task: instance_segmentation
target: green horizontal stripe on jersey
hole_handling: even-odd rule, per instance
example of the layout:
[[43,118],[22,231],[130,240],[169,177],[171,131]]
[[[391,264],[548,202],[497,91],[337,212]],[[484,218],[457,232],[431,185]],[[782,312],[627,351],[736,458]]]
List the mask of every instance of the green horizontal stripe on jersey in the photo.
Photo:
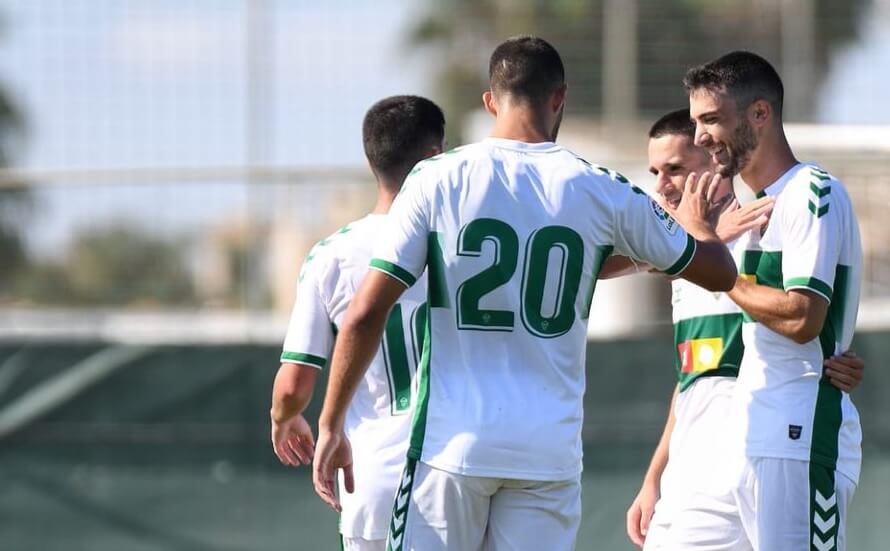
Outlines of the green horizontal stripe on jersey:
[[327,365],[327,360],[326,358],[310,354],[285,351],[281,353],[280,361],[285,362],[284,361],[301,363],[314,366],[319,368],[323,368]]
[[399,280],[408,287],[413,286],[417,279],[408,271],[395,264],[379,259],[375,258],[370,261],[369,267],[382,271]]
[[[681,392],[687,388],[697,378],[705,376],[737,376],[743,353],[743,347],[741,327],[742,323],[742,313],[727,313],[722,314],[699,316],[681,320],[674,324],[674,345],[675,367]],[[693,340],[710,338],[721,338],[723,342],[723,350],[716,369],[700,372],[682,373],[682,360],[679,349],[682,343]]]
[[675,275],[683,271],[689,264],[696,250],[696,240],[691,236],[687,234],[687,243],[684,251],[678,260],[671,266],[664,271],[668,275]]
[[795,288],[806,288],[816,292],[824,296],[826,299],[831,300],[832,294],[832,289],[830,285],[816,278],[810,277],[797,277],[793,278],[790,278],[784,281],[784,289],[789,290]]

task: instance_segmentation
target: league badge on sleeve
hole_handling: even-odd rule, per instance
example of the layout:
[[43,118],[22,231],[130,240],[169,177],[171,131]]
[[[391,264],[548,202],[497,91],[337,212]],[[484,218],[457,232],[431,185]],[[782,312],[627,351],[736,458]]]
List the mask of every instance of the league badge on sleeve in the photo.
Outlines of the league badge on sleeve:
[[674,235],[677,231],[678,225],[674,219],[653,199],[650,202],[653,213],[662,225],[670,235]]

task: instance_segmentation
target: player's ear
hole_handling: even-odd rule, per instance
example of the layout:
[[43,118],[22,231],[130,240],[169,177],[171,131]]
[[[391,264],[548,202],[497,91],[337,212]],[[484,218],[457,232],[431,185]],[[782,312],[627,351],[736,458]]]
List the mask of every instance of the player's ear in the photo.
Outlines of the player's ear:
[[551,108],[554,113],[558,113],[563,107],[565,102],[567,90],[567,86],[564,82],[556,89],[551,97]]
[[763,99],[759,99],[752,103],[749,113],[754,123],[761,126],[767,123],[770,119],[772,115],[772,107],[769,102]]
[[497,104],[493,95],[491,91],[489,89],[483,93],[482,98],[484,107],[487,112],[492,115],[496,117],[498,112]]

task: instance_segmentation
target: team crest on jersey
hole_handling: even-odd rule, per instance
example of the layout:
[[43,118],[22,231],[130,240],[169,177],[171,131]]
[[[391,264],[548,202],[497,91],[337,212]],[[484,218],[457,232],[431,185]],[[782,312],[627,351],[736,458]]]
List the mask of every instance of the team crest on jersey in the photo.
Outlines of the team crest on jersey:
[[797,440],[800,438],[802,430],[802,426],[798,425],[789,425],[788,430],[788,435],[791,440]]
[[654,200],[649,200],[654,214],[659,221],[670,235],[674,235],[677,231],[678,225],[674,219]]

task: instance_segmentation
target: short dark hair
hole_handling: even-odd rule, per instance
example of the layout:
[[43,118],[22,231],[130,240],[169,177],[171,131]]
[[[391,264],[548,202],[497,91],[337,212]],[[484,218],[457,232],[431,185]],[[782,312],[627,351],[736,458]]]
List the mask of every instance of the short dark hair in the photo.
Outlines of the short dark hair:
[[685,108],[669,112],[657,120],[652,126],[649,131],[649,138],[653,139],[662,137],[666,135],[680,135],[688,138],[694,141],[695,135],[695,124],[691,119],[689,108]]
[[755,101],[763,99],[770,103],[777,115],[781,118],[784,90],[780,76],[769,62],[759,55],[745,51],[734,51],[708,63],[688,69],[683,82],[688,93],[703,88],[715,92],[726,93],[734,99],[739,109],[745,109]]
[[508,39],[496,47],[490,58],[489,69],[490,87],[494,93],[505,93],[517,98],[529,100],[534,103],[542,103],[560,86],[565,83],[565,71],[560,55],[554,47],[543,39],[532,36],[517,36]]
[[416,163],[424,158],[431,147],[440,145],[444,137],[445,118],[441,109],[432,101],[423,97],[412,95],[400,95],[388,97],[377,102],[368,110],[364,118],[362,128],[364,152],[373,171],[381,176],[401,182]]

